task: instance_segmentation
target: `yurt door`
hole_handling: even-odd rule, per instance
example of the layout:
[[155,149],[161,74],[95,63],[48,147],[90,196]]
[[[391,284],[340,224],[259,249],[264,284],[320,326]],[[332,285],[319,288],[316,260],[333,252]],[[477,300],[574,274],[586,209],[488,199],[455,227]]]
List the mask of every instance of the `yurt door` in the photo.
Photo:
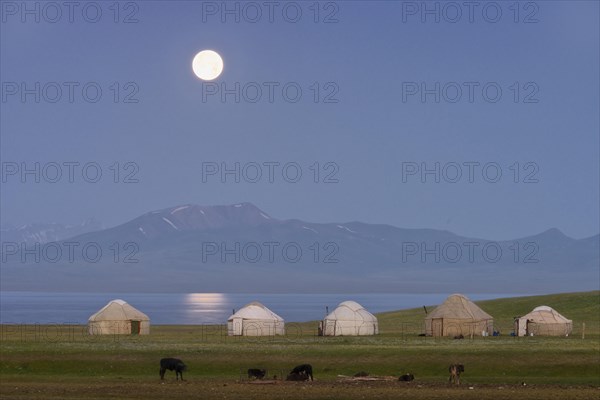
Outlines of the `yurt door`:
[[435,318],[433,319],[432,320],[432,335],[435,336],[443,336],[443,319],[441,318]]
[[527,334],[527,318],[516,318],[515,321],[516,328],[515,331],[517,336],[526,336]]
[[243,333],[243,319],[241,318],[235,318],[232,320],[232,324],[233,330],[232,328],[233,334],[233,335],[237,336],[241,336]]
[[131,335],[138,335],[140,332],[140,321],[136,321],[132,320],[131,323]]

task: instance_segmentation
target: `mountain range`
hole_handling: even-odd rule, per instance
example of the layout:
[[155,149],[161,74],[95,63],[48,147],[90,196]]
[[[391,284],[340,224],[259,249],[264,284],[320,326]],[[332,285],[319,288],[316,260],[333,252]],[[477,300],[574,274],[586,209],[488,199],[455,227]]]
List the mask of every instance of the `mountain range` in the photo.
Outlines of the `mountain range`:
[[3,242],[16,242],[30,244],[40,243],[41,244],[63,240],[72,237],[85,233],[95,231],[102,229],[102,224],[93,218],[87,220],[80,224],[72,225],[67,225],[59,223],[42,223],[28,224],[17,227],[11,226],[3,226],[0,231],[0,236]]
[[368,292],[442,293],[453,292],[484,293],[545,293],[598,289],[600,257],[600,234],[584,239],[572,239],[555,228],[527,237],[504,241],[495,241],[461,236],[448,231],[431,229],[406,229],[388,225],[357,222],[335,223],[312,223],[295,219],[285,220],[274,218],[251,203],[205,206],[189,204],[149,212],[123,224],[107,229],[100,229],[91,222],[78,231],[56,229],[51,235],[45,226],[37,233],[32,225],[20,235],[2,233],[1,290],[130,292],[295,292],[299,293]]

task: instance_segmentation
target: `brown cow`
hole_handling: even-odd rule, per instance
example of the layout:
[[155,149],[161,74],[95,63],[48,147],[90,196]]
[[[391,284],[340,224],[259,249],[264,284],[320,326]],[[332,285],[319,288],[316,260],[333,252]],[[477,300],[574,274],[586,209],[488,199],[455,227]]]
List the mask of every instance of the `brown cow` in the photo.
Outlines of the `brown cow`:
[[454,383],[458,385],[460,385],[460,374],[465,371],[464,370],[464,366],[461,364],[453,364],[449,366],[450,377],[449,378],[449,383]]

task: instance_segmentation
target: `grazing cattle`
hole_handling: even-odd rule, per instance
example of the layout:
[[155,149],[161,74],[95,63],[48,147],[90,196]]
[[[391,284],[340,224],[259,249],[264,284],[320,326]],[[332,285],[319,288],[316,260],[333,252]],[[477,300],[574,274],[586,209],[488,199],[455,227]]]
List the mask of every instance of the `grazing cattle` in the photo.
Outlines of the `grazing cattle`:
[[301,364],[303,365],[296,366],[290,373],[287,378],[287,380],[307,380],[310,378],[311,382],[313,379],[313,375],[312,366],[309,364]]
[[449,366],[449,370],[450,374],[449,381],[450,383],[454,383],[458,385],[460,385],[460,374],[465,370],[463,365],[461,364],[453,364]]
[[454,336],[454,339],[464,339],[464,337],[461,333],[460,335]]
[[176,374],[176,381],[180,376],[183,382],[183,377],[182,372],[186,370],[187,366],[179,359],[173,358],[164,358],[160,360],[160,376],[163,381],[166,370],[170,370],[171,371],[175,370]]
[[407,382],[415,380],[414,379],[414,375],[410,373],[407,373],[399,377],[399,381],[403,381]]
[[249,379],[257,379],[261,380],[262,379],[266,376],[267,372],[267,370],[265,369],[248,369],[247,373]]

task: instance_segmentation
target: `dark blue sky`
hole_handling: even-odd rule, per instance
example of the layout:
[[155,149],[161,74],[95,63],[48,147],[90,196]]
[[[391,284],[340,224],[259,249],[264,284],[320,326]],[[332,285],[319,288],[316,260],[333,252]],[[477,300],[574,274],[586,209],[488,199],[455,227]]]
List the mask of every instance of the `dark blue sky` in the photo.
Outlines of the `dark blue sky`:
[[[148,211],[186,203],[229,204],[248,200],[276,218],[297,218],[315,222],[360,221],[408,227],[439,228],[474,237],[509,240],[555,227],[579,239],[599,232],[599,90],[599,3],[594,1],[552,1],[480,3],[469,22],[469,9],[435,1],[426,4],[440,15],[422,14],[421,2],[321,2],[316,23],[314,2],[280,2],[269,22],[268,9],[259,2],[263,18],[253,24],[256,10],[238,2],[240,22],[231,14],[207,14],[222,2],[120,2],[118,16],[113,2],[99,2],[73,10],[72,23],[67,12],[39,6],[39,23],[16,2],[2,2],[1,36],[1,155],[3,164],[1,217],[3,225],[42,222],[76,223],[93,216],[109,227]],[[225,71],[213,84],[204,84],[191,72],[191,59],[202,49],[212,49],[223,55]],[[240,162],[240,183],[231,175],[202,175],[214,166],[232,168]],[[33,168],[40,166],[39,184],[34,173],[22,175],[22,168]],[[434,173],[421,176],[422,167],[433,170],[439,165],[439,183]],[[73,163],[73,182],[69,182],[67,163]],[[231,90],[224,98],[209,90]],[[92,181],[98,166],[103,173],[96,183]],[[61,165],[62,177],[55,180],[56,164]],[[102,96],[93,104],[96,88],[102,89]],[[269,164],[273,166],[273,183],[268,180]],[[262,178],[255,179],[257,164],[261,166]],[[92,164],[83,179],[82,166]],[[293,182],[298,166],[303,175]],[[301,9],[300,21],[290,22]],[[303,96],[293,103],[298,88]],[[255,103],[258,86],[263,94]],[[93,23],[98,8],[103,14]]]

